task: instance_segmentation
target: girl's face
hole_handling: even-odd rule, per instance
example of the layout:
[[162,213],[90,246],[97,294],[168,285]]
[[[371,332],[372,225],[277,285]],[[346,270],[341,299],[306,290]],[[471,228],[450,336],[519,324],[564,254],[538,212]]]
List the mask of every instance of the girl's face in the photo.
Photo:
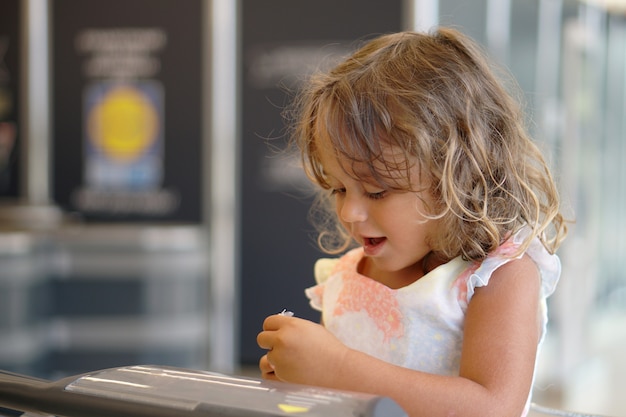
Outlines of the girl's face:
[[[336,203],[336,213],[341,223],[359,245],[363,246],[365,258],[360,267],[360,272],[392,288],[398,288],[408,285],[423,276],[422,261],[431,250],[428,237],[436,231],[437,220],[424,218],[427,203],[432,208],[432,197],[426,192],[398,191],[384,189],[373,181],[366,180],[369,169],[364,163],[362,167],[341,163],[330,148],[328,140],[320,139],[320,159],[326,178]],[[416,163],[410,172],[412,184],[417,185],[416,189],[430,189],[419,183],[419,169]]]

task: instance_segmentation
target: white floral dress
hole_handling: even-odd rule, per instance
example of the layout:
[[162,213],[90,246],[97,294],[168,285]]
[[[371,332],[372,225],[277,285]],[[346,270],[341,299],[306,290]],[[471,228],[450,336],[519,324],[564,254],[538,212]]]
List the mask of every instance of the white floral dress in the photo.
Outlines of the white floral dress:
[[[527,230],[523,230],[508,240],[481,262],[464,261],[460,256],[438,267],[406,287],[392,289],[358,273],[357,267],[364,255],[362,248],[355,249],[337,259],[319,259],[315,266],[316,285],[305,290],[313,308],[322,312],[322,317],[325,327],[348,346],[383,360],[403,367],[441,375],[458,375],[459,371],[465,314],[476,287],[486,286],[495,270],[511,260],[510,256],[520,245]],[[526,252],[536,264],[540,272],[542,281],[540,298],[543,320],[542,341],[547,322],[546,298],[553,293],[559,278],[561,269],[559,258],[548,253],[539,240],[534,239]]]

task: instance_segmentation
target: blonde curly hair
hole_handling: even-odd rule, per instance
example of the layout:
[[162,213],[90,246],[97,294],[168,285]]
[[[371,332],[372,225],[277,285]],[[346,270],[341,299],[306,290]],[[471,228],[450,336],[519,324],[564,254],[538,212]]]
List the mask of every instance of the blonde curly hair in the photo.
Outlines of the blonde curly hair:
[[[322,188],[318,202],[325,210],[314,210],[314,221],[320,229],[318,243],[327,253],[339,253],[351,245],[351,238],[336,219],[319,157],[320,135],[328,138],[339,160],[352,166],[364,164],[369,168],[369,176],[387,190],[419,191],[411,181],[409,170],[417,164],[435,202],[435,207],[428,207],[428,217],[439,219],[441,232],[429,242],[434,252],[446,259],[462,256],[469,260],[482,260],[513,233],[528,225],[532,231],[520,249],[520,253],[538,236],[550,252],[555,252],[566,233],[566,225],[559,208],[559,195],[550,171],[540,151],[528,135],[520,106],[491,66],[480,47],[458,31],[450,28],[440,28],[430,34],[409,32],[384,35],[370,41],[329,72],[314,75],[296,99],[287,115],[292,118],[293,140],[299,149],[306,175]],[[391,147],[402,154],[402,158],[390,158],[382,151]]]

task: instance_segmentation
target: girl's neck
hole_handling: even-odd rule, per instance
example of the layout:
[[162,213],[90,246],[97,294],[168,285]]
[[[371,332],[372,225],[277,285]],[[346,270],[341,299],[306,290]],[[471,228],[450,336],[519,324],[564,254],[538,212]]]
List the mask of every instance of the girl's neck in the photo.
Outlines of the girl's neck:
[[422,261],[422,270],[424,275],[428,274],[430,272],[436,268],[437,266],[441,265],[438,258],[433,251],[427,253],[424,257]]
[[358,272],[363,275],[393,289],[398,289],[409,285],[418,280],[447,261],[433,252],[429,252],[422,260],[411,267],[400,271],[382,271],[377,269],[371,259],[367,257],[363,257],[358,266]]
[[369,257],[363,257],[358,265],[357,269],[360,274],[376,281],[392,289],[397,289],[405,287],[413,283],[425,275],[425,273],[422,268],[422,261],[408,268],[398,271],[387,271],[378,269]]

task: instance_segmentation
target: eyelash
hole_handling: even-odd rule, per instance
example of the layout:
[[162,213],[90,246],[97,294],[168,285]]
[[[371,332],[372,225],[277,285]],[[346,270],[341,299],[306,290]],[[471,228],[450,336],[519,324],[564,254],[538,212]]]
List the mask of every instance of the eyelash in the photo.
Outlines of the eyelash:
[[[371,199],[372,200],[379,200],[385,197],[387,193],[388,192],[384,190],[379,192],[373,193],[366,193],[367,198]],[[331,191],[331,195],[335,196],[338,194],[345,194],[345,188],[340,188],[336,189],[332,189]]]
[[379,200],[383,198],[387,195],[387,191],[379,191],[381,192],[372,193],[368,193],[368,198],[369,198],[373,200]]

